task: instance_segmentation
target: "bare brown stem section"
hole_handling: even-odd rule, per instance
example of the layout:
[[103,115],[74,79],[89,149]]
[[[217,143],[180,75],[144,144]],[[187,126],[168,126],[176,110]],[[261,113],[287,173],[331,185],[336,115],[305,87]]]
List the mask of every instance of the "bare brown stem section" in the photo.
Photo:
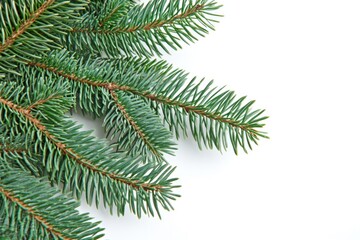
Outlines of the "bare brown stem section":
[[36,10],[30,17],[30,18],[21,24],[17,30],[13,32],[11,36],[7,38],[3,44],[0,44],[0,53],[4,51],[4,50],[12,45],[20,35],[24,33],[39,17],[49,6],[55,2],[55,0],[48,0],[44,2],[41,7]]
[[62,239],[67,240],[72,240],[72,238],[67,237],[63,235],[63,234],[56,230],[54,226],[52,225],[45,219],[36,213],[36,212],[32,207],[28,205],[20,199],[16,197],[15,196],[12,192],[7,190],[0,186],[0,193],[3,193],[7,199],[8,198],[11,202],[13,202],[20,206],[21,208],[26,210],[29,214],[33,216],[34,219],[40,223],[40,225],[44,226],[46,229],[54,235]]

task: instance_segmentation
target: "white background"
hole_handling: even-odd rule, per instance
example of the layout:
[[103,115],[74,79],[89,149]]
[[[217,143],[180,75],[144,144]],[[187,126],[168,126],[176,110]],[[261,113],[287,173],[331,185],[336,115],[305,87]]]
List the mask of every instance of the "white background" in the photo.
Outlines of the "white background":
[[[263,0],[241,1],[219,0],[225,6],[219,11],[226,16],[216,26],[217,30],[198,42],[165,58],[178,67],[185,69],[195,76],[204,77],[237,92],[239,96],[247,95],[249,99],[256,99],[256,107],[265,108],[268,118],[266,129],[272,139],[263,141],[249,154],[234,155],[231,149],[222,154],[214,150],[199,150],[192,139],[180,140],[176,157],[168,158],[169,162],[178,167],[174,175],[179,177],[182,187],[178,192],[183,196],[174,203],[175,211],[163,213],[163,219],[144,217],[139,220],[131,214],[121,217],[112,216],[104,209],[97,210],[84,204],[80,211],[90,211],[92,216],[102,221],[101,226],[106,228],[106,239],[189,240],[201,239],[282,240],[350,240],[360,239],[360,156],[359,152],[360,124],[359,96],[360,58],[360,1],[304,0],[300,1],[288,0]],[[97,127],[96,133],[102,137],[101,123],[83,119],[87,128]]]

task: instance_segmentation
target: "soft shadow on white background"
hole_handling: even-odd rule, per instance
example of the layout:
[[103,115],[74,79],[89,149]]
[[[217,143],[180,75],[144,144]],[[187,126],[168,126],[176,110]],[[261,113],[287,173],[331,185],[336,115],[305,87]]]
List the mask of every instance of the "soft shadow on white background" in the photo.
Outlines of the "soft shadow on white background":
[[[176,157],[168,157],[168,161],[178,167],[174,175],[180,178],[179,183],[183,186],[178,192],[183,196],[174,203],[175,211],[163,213],[163,219],[144,217],[139,220],[130,213],[122,217],[110,216],[107,210],[87,206],[84,202],[79,210],[91,212],[91,216],[102,221],[101,226],[106,228],[106,239],[189,240],[208,239],[275,240],[360,240],[360,156],[359,152],[360,120],[359,68],[360,64],[360,1],[305,0],[301,1],[276,0],[240,1],[218,0],[225,6],[219,11],[226,16],[207,37],[165,58],[175,66],[187,70],[193,76],[205,77],[209,80],[214,79],[216,84],[236,91],[238,96],[247,95],[249,100],[256,99],[255,107],[265,108],[268,116],[266,130],[272,139],[261,141],[250,154],[240,153],[237,157],[230,149],[222,154],[214,150],[198,150],[197,145],[190,139],[180,140]],[[87,129],[96,128],[97,136],[103,136],[100,122],[80,118]]]

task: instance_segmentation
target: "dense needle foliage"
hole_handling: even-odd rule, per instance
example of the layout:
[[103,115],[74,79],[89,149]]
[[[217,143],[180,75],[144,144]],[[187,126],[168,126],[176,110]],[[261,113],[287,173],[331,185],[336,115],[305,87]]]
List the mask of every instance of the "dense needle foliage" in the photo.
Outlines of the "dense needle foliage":
[[[153,0],[145,4],[129,0],[3,0],[0,3],[0,210],[0,236],[9,239],[97,239],[103,236],[102,231],[86,214],[80,214],[76,209],[79,198],[84,197],[89,204],[103,204],[112,213],[123,215],[128,209],[139,217],[143,214],[160,216],[161,209],[172,210],[172,202],[178,197],[175,190],[178,186],[172,174],[174,169],[165,159],[166,154],[173,154],[176,148],[174,139],[191,134],[200,147],[225,149],[230,145],[236,154],[239,148],[246,152],[261,138],[267,135],[261,131],[265,117],[262,110],[253,109],[253,101],[248,101],[243,97],[237,98],[234,92],[213,86],[212,82],[190,78],[186,72],[174,68],[160,58],[162,54],[181,48],[181,44],[193,42],[213,29],[213,24],[218,21],[220,4],[210,0]],[[95,138],[69,117],[68,112],[79,111],[103,120],[103,127],[109,141]]]

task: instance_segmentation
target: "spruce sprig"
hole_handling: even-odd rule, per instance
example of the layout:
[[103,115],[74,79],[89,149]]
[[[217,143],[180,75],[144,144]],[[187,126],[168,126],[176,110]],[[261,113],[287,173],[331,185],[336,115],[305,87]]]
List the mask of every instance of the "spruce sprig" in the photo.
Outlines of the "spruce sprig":
[[0,226],[13,229],[13,234],[14,239],[98,239],[102,237],[100,233],[102,229],[98,227],[98,223],[91,223],[88,215],[84,214],[80,214],[75,210],[79,203],[68,197],[62,195],[53,187],[46,182],[41,181],[33,176],[18,169],[14,168],[9,169],[0,167],[0,217]]
[[[125,206],[129,205],[131,211],[140,216],[142,211],[154,215],[152,208],[158,206],[152,201],[161,201],[163,207],[168,210],[172,208],[169,199],[173,199],[178,195],[171,193],[173,179],[168,179],[169,173],[173,171],[172,167],[163,165],[141,164],[138,158],[128,159],[123,154],[113,153],[111,148],[102,141],[97,141],[87,132],[78,131],[80,127],[62,115],[72,104],[71,92],[67,89],[66,85],[60,82],[51,81],[52,85],[48,85],[42,81],[33,81],[40,78],[41,73],[34,72],[30,79],[18,79],[16,84],[7,84],[0,88],[1,95],[0,100],[0,114],[15,120],[14,122],[4,123],[4,126],[14,129],[14,125],[18,122],[23,122],[23,129],[17,131],[26,133],[26,139],[32,139],[34,147],[42,156],[42,163],[49,175],[49,179],[59,185],[62,184],[65,192],[68,188],[76,198],[80,198],[83,192],[86,196],[86,200],[90,205],[94,198],[97,207],[100,201],[100,196],[103,196],[103,202],[105,206],[117,206],[117,214],[124,214]],[[20,82],[25,82],[25,87],[21,86]],[[42,94],[35,95],[36,91]]]
[[[215,148],[225,150],[230,143],[236,154],[239,148],[246,152],[262,138],[268,138],[262,130],[266,117],[263,110],[253,109],[254,101],[249,101],[231,91],[213,86],[213,82],[189,77],[188,73],[156,58],[193,41],[213,30],[219,16],[218,9],[222,6],[211,0],[152,0],[145,4],[141,4],[134,0],[107,0],[103,1],[71,0],[5,0],[0,2],[0,224],[0,238],[5,233],[16,239],[96,239],[102,236],[102,229],[87,216],[77,212],[78,200],[83,196],[88,204],[103,205],[112,213],[123,215],[128,209],[139,217],[144,214],[161,216],[162,209],[173,210],[172,204],[179,196],[174,190],[179,187],[173,174],[175,168],[166,161],[166,155],[173,155],[176,148],[173,137],[177,138],[191,134],[200,147]],[[81,131],[81,126],[68,117],[68,112],[79,111],[101,119],[108,140],[95,138],[90,131]]]
[[204,36],[210,29],[214,29],[213,25],[217,20],[218,15],[213,12],[222,7],[214,1],[208,0],[199,0],[193,1],[179,0],[174,1],[160,0],[156,1],[151,1],[145,5],[136,5],[129,10],[126,15],[118,18],[115,22],[117,24],[108,24],[104,23],[104,19],[112,18],[111,12],[104,17],[102,13],[103,4],[91,3],[92,13],[83,15],[82,21],[77,21],[65,39],[65,44],[72,46],[81,51],[89,51],[92,53],[97,53],[104,52],[109,56],[127,55],[128,56],[136,55],[149,57],[155,55],[162,55],[162,51],[169,53],[168,48],[176,49],[181,48],[181,42],[189,43],[197,40],[197,36]]

